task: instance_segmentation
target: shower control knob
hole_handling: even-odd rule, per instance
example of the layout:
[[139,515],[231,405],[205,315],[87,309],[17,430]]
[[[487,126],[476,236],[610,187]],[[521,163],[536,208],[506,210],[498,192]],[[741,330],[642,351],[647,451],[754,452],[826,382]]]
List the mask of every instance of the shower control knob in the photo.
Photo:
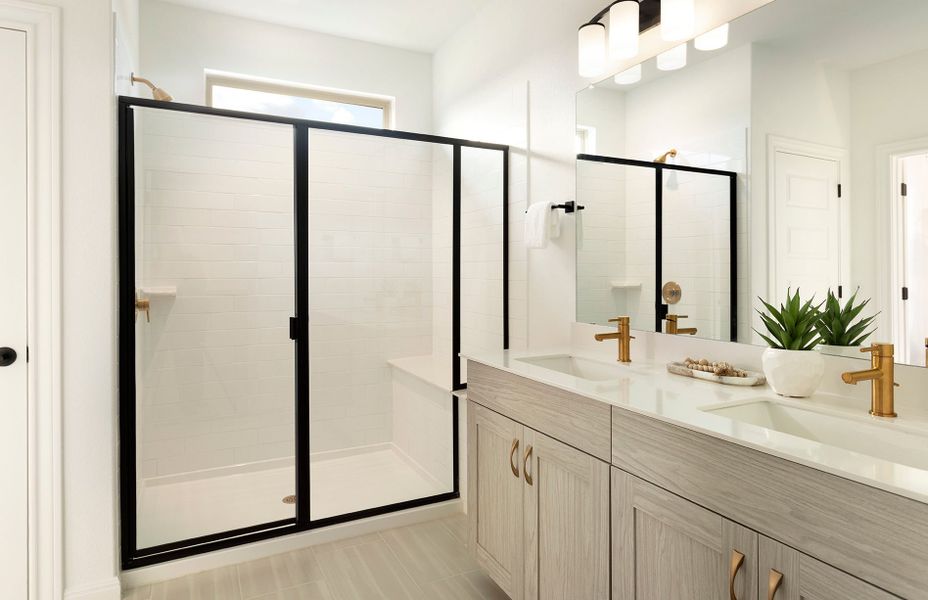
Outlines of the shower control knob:
[[2,347],[0,350],[0,367],[6,367],[11,365],[16,362],[17,356],[16,351],[11,348],[7,347]]

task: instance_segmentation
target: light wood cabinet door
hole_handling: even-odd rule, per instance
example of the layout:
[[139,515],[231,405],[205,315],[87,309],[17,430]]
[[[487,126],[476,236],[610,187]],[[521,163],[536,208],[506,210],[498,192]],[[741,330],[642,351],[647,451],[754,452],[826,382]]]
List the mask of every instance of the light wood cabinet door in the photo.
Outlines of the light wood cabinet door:
[[710,511],[619,470],[612,468],[612,575],[614,600],[697,600],[720,599],[755,600],[757,592],[757,534]]
[[524,556],[523,543],[523,491],[521,459],[523,426],[470,401],[468,405],[468,496],[469,548],[480,565],[513,600],[523,600]]
[[524,503],[525,576],[524,597],[528,600],[561,600],[565,599],[608,600],[609,593],[609,465],[587,454],[526,427],[523,434],[524,447],[522,456]]
[[758,548],[758,596],[760,600],[893,600],[897,597],[833,567],[769,538],[759,535]]

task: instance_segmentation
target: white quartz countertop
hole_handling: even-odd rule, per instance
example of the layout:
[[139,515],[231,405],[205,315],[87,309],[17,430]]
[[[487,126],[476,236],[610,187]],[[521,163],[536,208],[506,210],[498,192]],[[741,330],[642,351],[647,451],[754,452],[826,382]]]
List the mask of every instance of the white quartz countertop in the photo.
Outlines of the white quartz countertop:
[[665,363],[634,362],[628,365],[609,363],[624,370],[626,375],[616,380],[592,381],[521,361],[520,358],[566,355],[584,358],[602,363],[602,359],[562,348],[545,351],[480,351],[465,356],[470,360],[548,385],[721,439],[928,504],[928,470],[894,462],[820,442],[739,421],[702,410],[766,400],[780,404],[820,412],[880,428],[891,428],[896,432],[924,436],[924,443],[918,450],[928,463],[928,414],[910,414],[891,419],[872,417],[842,395],[820,393],[806,399],[789,399],[778,396],[767,386],[747,387],[722,385],[667,373]]

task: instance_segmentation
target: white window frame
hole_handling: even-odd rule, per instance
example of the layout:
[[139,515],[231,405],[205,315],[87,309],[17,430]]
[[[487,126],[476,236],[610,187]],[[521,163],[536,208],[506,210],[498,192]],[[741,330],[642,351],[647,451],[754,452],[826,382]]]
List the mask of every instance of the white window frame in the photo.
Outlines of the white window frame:
[[382,129],[394,129],[395,97],[304,84],[280,80],[249,76],[213,70],[205,70],[205,96],[207,105],[213,108],[213,88],[217,86],[285,95],[381,109],[383,116]]

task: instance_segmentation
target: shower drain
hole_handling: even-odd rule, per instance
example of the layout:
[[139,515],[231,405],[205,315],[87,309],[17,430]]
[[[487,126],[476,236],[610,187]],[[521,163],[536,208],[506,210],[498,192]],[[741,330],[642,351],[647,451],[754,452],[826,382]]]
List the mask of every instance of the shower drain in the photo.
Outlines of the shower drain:
[[296,503],[296,495],[287,495],[281,500],[285,504],[292,505]]

